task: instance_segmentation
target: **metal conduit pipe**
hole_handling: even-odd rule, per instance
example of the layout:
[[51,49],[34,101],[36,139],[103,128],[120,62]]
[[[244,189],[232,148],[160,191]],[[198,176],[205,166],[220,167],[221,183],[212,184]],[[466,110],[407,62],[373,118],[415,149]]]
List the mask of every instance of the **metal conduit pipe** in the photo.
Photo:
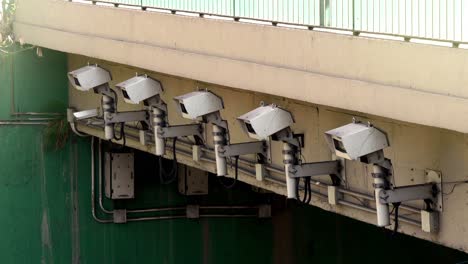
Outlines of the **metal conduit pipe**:
[[159,208],[143,209],[139,209],[127,210],[127,213],[141,213],[158,212],[174,211],[179,210],[186,210],[186,209],[185,205],[184,207],[165,207]]
[[245,218],[258,217],[258,215],[251,214],[249,215],[232,215],[214,214],[202,214],[204,215],[200,215],[200,218],[228,218],[226,217],[233,218]]
[[199,209],[231,209],[254,209],[259,207],[257,206],[200,206]]
[[[376,210],[371,208],[370,208],[360,205],[350,202],[342,200],[339,200],[338,203],[339,204],[345,205],[353,208],[358,209],[371,213],[376,214]],[[408,218],[407,217],[399,216],[398,219],[399,221],[403,222],[417,226],[421,226],[421,222],[419,221]],[[393,214],[390,218],[395,219],[395,217]]]
[[31,126],[29,125],[37,126],[35,125],[42,126],[50,124],[47,122],[37,122],[24,120],[14,121],[4,120],[6,121],[0,121],[0,125],[9,125],[13,126],[22,125]]
[[92,215],[95,220],[96,221],[100,223],[110,223],[114,221],[112,220],[107,220],[99,219],[96,214],[95,205],[95,183],[94,185],[95,179],[95,164],[94,145],[94,139],[92,136],[91,141],[91,207]]
[[14,116],[55,116],[60,117],[58,116],[63,116],[65,115],[61,113],[45,112],[14,112],[10,114]]
[[[345,189],[339,188],[338,191],[344,194],[347,194],[355,197],[364,199],[372,201],[373,201],[376,199],[372,196],[364,194],[354,191],[350,191]],[[412,212],[416,213],[420,213],[420,210],[416,208],[410,206],[404,205],[400,205],[400,209],[403,209]]]
[[179,219],[183,219],[188,218],[184,215],[175,215],[173,216],[163,216],[145,217],[135,218],[127,219],[128,222],[148,221],[159,220],[166,220]]
[[[349,190],[348,190],[339,187],[338,191],[345,194],[359,198],[365,199],[371,201],[376,200],[372,196]],[[359,205],[343,200],[339,200],[338,203],[347,206],[357,209],[372,213],[376,213],[375,209]],[[403,220],[401,221],[407,223],[420,226],[421,222],[401,216],[398,218]],[[284,173],[284,170],[271,166],[266,166],[266,170],[271,172],[280,174]],[[412,212],[416,213],[420,213],[420,209],[405,205],[401,205],[400,208]],[[255,172],[239,166],[238,170],[241,172],[250,176],[255,176]],[[283,181],[267,176],[265,179],[276,184],[285,185]],[[177,152],[183,155],[191,157],[192,153],[188,151],[176,148]],[[210,162],[215,162],[215,159],[206,156],[202,156],[200,160]],[[211,149],[206,147],[202,147],[202,151],[210,154],[214,154],[214,151]],[[330,185],[319,181],[315,181],[317,185],[324,188]],[[243,163],[251,166],[248,167],[253,167],[252,163],[247,160],[243,159],[239,159]],[[178,140],[183,145],[192,146],[189,141],[185,142],[185,140]],[[319,194],[318,192],[311,192],[315,195],[323,198],[327,198],[327,196],[323,194]],[[131,135],[127,135],[134,140],[139,141],[138,137]],[[131,130],[138,130],[133,127],[127,127]],[[95,127],[102,128],[101,126],[92,125]]]
[[[102,211],[108,214],[113,214],[113,210],[108,210],[103,206],[102,197],[102,153],[102,141],[103,140],[99,139],[98,152],[99,159],[98,176],[99,177],[98,181],[99,183],[98,200],[100,208]],[[94,138],[92,140],[94,143]]]

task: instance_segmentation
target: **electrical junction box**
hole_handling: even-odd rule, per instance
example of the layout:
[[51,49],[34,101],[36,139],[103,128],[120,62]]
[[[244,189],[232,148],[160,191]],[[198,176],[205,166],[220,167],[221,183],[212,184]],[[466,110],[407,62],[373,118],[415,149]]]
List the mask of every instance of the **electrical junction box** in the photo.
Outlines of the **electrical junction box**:
[[134,153],[114,153],[106,152],[105,155],[105,194],[107,198],[114,199],[130,199],[134,198]]
[[208,172],[191,167],[183,165],[179,165],[178,176],[178,188],[180,193],[184,195],[204,195],[208,194]]

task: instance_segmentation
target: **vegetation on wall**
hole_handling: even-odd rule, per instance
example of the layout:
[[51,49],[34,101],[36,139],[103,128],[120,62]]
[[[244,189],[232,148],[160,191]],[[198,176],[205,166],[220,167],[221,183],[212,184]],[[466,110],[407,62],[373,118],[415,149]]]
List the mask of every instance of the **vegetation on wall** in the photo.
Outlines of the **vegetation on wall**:
[[14,16],[16,8],[16,4],[15,0],[2,0],[1,4],[0,15],[0,47],[4,52],[15,43],[13,32],[13,24]]
[[66,118],[58,118],[60,119],[51,120],[48,124],[44,130],[43,134],[45,147],[45,150],[50,151],[57,151],[64,148],[66,145],[70,135],[69,125]]

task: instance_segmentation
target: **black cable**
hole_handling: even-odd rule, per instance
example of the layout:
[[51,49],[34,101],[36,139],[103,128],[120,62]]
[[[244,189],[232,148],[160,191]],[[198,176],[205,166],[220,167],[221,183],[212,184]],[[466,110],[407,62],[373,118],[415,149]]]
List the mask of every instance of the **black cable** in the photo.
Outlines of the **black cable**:
[[227,177],[222,176],[218,177],[218,180],[221,185],[225,188],[227,189],[231,189],[236,185],[238,178],[238,166],[239,156],[235,156],[235,178],[230,180],[233,181],[229,184],[226,184],[224,180]]
[[305,203],[305,202],[307,198],[307,187],[305,183],[305,178],[304,181],[304,195],[301,199],[299,195],[300,191],[299,193],[299,188],[301,181],[304,178],[299,178],[297,181],[297,187],[298,185],[297,189],[298,191],[297,198],[298,200],[302,202],[300,203]]
[[296,189],[295,190],[296,194],[296,198],[299,200],[301,200],[300,197],[299,188],[300,190],[300,179],[302,178],[299,178],[296,183],[296,187],[295,185]]
[[392,204],[394,208],[395,214],[394,227],[393,234],[394,236],[397,232],[399,224],[399,207],[401,204],[401,202],[396,202],[398,203],[392,203]]
[[[296,196],[299,201],[304,204],[309,204],[311,200],[312,196],[311,183],[311,177],[303,177],[305,178],[300,178],[297,180],[296,189]],[[305,180],[304,181],[304,195],[301,199],[299,191],[301,179]]]
[[448,195],[452,194],[457,186],[461,184],[465,184],[468,183],[468,181],[460,181],[456,182],[457,181],[453,182],[444,182],[441,184],[453,184],[451,191],[450,191],[447,193],[443,193],[443,195]]
[[172,149],[173,153],[173,165],[170,172],[165,171],[162,160],[164,159],[160,156],[159,157],[159,174],[160,182],[167,185],[172,183],[176,180],[178,172],[177,155],[176,147],[177,137],[175,137],[174,136]]
[[312,196],[311,183],[311,177],[307,177],[306,180],[306,184],[308,187],[308,197],[306,201],[306,204],[309,204],[311,200]]
[[118,96],[116,92],[112,89],[108,89],[114,94],[114,99],[113,97],[114,101],[114,105],[117,106],[118,102]]
[[113,139],[117,141],[123,140],[122,145],[121,147],[117,148],[118,149],[123,149],[126,145],[125,125],[125,124],[126,123],[122,123],[124,122],[120,123],[120,136],[118,137],[116,136],[115,129],[115,125],[114,123],[113,134]]

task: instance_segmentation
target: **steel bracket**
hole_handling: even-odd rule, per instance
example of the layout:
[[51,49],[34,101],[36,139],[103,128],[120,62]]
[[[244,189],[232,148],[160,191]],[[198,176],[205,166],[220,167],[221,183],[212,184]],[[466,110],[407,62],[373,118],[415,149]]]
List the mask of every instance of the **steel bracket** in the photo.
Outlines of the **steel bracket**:
[[269,153],[269,147],[266,141],[255,141],[251,142],[232,144],[218,147],[218,152],[221,157],[231,157],[251,154],[255,154],[262,155],[269,163],[271,160]]
[[186,208],[186,215],[188,219],[196,219],[200,218],[200,209],[199,205],[187,205]]
[[203,122],[207,123],[211,123],[218,126],[224,128],[227,132],[228,128],[228,124],[227,121],[222,119],[220,114],[219,112],[216,112],[203,116]]
[[150,125],[150,117],[148,112],[146,111],[128,111],[128,112],[106,113],[105,112],[104,117],[106,124],[121,123],[139,121],[144,122],[148,125]]
[[126,209],[122,209],[118,210],[113,210],[113,223],[115,223],[120,224],[127,223],[127,213]]
[[438,189],[437,184],[431,183],[427,184],[415,185],[410,186],[398,187],[393,189],[381,191],[379,197],[380,202],[386,204],[396,203],[408,201],[419,200],[428,200],[432,201],[433,209],[435,210],[439,210],[439,207],[437,205],[439,198],[440,194],[440,190]]
[[159,128],[158,132],[157,132],[160,137],[165,138],[173,138],[178,137],[193,136],[200,137],[198,138],[203,139],[203,128],[201,124],[191,124],[187,125],[182,125],[163,127]]
[[322,162],[306,163],[298,165],[293,165],[289,167],[289,177],[294,178],[298,178],[315,176],[332,175],[340,175],[341,165],[339,160],[335,160],[333,161],[326,161]]

